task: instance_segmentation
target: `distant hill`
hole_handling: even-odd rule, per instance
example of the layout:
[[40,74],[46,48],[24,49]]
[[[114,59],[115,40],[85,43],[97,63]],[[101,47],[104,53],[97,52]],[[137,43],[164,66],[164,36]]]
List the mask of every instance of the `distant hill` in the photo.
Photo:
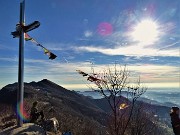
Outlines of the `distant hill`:
[[[39,101],[39,105],[38,107],[44,111],[46,118],[50,118],[54,116],[57,118],[60,123],[60,127],[61,131],[66,131],[70,130],[77,134],[81,135],[85,134],[92,135],[96,135],[99,131],[99,134],[103,132],[106,127],[108,117],[111,110],[107,102],[104,98],[100,99],[95,99],[85,96],[74,91],[71,91],[64,88],[47,79],[43,79],[42,81],[36,82],[25,83],[24,86],[25,90],[24,93],[26,110],[29,112],[31,106],[34,101]],[[11,104],[15,108],[17,101],[17,83],[13,83],[15,84],[10,84],[4,87],[0,91],[0,106],[8,105],[11,106]],[[151,106],[159,117],[168,121],[169,121],[169,112],[170,108],[165,106],[151,105],[146,102],[147,106]],[[138,101],[138,104],[142,103],[144,101]],[[126,98],[122,97],[123,100],[127,100]],[[1,106],[0,109],[4,109]]]
[[[165,118],[163,117],[168,118],[169,116],[169,112],[171,108],[169,107],[176,106],[178,105],[171,103],[167,102],[165,103],[161,103],[157,101],[148,99],[143,97],[141,97],[139,98],[137,103],[139,104],[143,103],[150,107],[151,109],[152,107],[154,111],[155,111],[157,115],[160,115],[158,116]],[[103,97],[99,98],[101,95],[99,94],[98,96],[97,92],[93,91],[86,91],[82,92],[78,91],[79,94],[86,95],[90,98],[93,99],[93,97],[95,97],[94,101],[96,101],[96,105],[97,105],[101,108],[106,111],[109,111],[107,110],[111,108],[108,107],[108,103],[106,103],[106,101]],[[127,95],[127,91],[123,91],[121,94],[125,96]],[[126,100],[126,98],[122,99],[125,100]],[[107,92],[106,92],[107,94],[109,93]]]

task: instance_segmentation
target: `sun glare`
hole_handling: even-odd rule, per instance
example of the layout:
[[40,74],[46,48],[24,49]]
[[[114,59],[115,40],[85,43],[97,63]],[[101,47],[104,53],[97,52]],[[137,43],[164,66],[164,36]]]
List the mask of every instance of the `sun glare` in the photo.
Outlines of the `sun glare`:
[[132,33],[131,32],[131,36],[132,36],[134,41],[137,41],[143,44],[148,45],[146,44],[151,44],[157,41],[158,39],[159,33],[158,29],[158,25],[156,24],[157,23],[151,20],[143,20],[135,26]]

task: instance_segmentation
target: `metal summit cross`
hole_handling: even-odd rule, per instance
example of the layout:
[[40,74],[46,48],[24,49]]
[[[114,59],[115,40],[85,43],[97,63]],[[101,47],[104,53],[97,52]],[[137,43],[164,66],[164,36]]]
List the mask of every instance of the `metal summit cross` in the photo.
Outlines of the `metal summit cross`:
[[[19,24],[16,25],[16,31],[15,31],[11,33],[15,39],[15,37],[19,37],[19,59],[18,76],[18,81],[17,98],[17,105],[20,104],[22,111],[23,114],[23,107],[24,91],[24,33],[25,33],[39,27],[40,25],[41,24],[37,21],[34,21],[34,22],[28,25],[25,25],[25,17],[24,13],[25,9],[25,0],[21,0],[23,1],[20,4],[20,20]],[[17,116],[17,124],[19,127],[23,125],[23,119]]]

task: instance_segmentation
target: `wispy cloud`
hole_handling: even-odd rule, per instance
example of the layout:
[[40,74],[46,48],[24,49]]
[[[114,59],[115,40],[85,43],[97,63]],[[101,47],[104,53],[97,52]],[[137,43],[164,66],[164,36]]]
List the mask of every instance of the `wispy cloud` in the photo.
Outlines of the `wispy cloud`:
[[[178,88],[180,84],[179,83],[180,70],[178,66],[172,66],[164,65],[164,66],[153,64],[149,65],[145,64],[140,64],[142,65],[137,64],[139,65],[127,65],[127,67],[130,72],[132,76],[132,78],[130,79],[136,80],[140,75],[141,82],[150,88],[157,87],[163,87],[174,88],[174,87]],[[104,71],[103,70],[107,69],[107,65],[94,65],[94,69],[96,73],[100,73]],[[80,67],[79,68],[79,69],[88,73],[92,72],[91,71],[91,67],[89,67],[93,65],[80,64],[80,63],[78,64],[82,66]],[[84,81],[84,85],[82,87],[86,86],[88,83],[84,77],[79,76],[78,80],[76,87],[79,88],[80,88],[80,84],[82,85]],[[109,65],[110,68],[113,68],[113,65]]]
[[19,48],[17,46],[13,47],[1,44],[0,45],[0,50],[6,50],[15,51]]
[[132,73],[136,73],[141,76],[143,81],[146,82],[150,83],[165,82],[179,82],[180,69],[178,65],[176,66],[160,65],[150,64],[152,65],[143,64],[138,66],[136,65],[132,65],[128,66],[128,67]]
[[178,42],[172,43],[170,44],[165,46],[165,47],[160,48],[160,50],[167,49],[175,46],[176,45],[180,44],[180,41],[176,41]]
[[107,55],[112,55],[110,56],[116,55],[133,56],[173,56],[178,57],[179,55],[179,49],[177,48],[165,50],[160,50],[156,48],[150,47],[146,47],[138,45],[132,45],[128,46],[122,46],[111,48],[105,48],[101,46],[102,47],[98,46],[100,47],[92,46],[86,46],[74,47],[75,50],[82,52],[97,52]]
[[[120,12],[119,16],[113,17],[111,21],[111,25],[115,28],[112,34],[104,37],[102,36],[93,35],[96,40],[102,41],[103,42],[90,43],[87,45],[76,45],[73,49],[78,51],[81,52],[96,52],[111,56],[118,55],[130,56],[141,57],[146,56],[150,57],[155,56],[166,56],[179,57],[180,55],[179,49],[180,37],[176,35],[179,33],[175,20],[171,21],[166,21],[162,22],[156,18],[146,18],[144,17],[138,18],[136,14],[137,14],[138,12],[139,16],[143,16],[145,11],[142,11],[145,9],[140,9],[138,8],[133,11],[135,12],[131,12],[128,10],[124,10]],[[149,44],[138,41],[134,41],[132,35],[134,26],[135,28],[139,23],[144,20],[148,20],[153,22],[152,23],[157,25],[156,31],[157,31],[156,39],[153,43]],[[148,33],[148,32],[147,28],[143,26],[140,32],[142,32],[140,37],[138,38],[145,38],[149,39],[151,33]],[[148,26],[148,29],[151,29],[151,26]],[[169,10],[166,12],[170,12]]]
[[[37,59],[26,59],[25,62],[25,79],[24,79],[26,82],[43,80],[41,79],[45,78],[49,79],[60,85],[63,85],[68,88],[79,88],[83,88],[87,85],[86,79],[79,75],[76,71],[78,69],[88,73],[92,72],[92,68],[90,67],[94,67],[96,73],[97,72],[101,72],[105,69],[107,69],[107,64],[93,64],[93,65],[89,62],[72,62],[70,61],[69,63],[65,62],[63,63],[58,61],[54,61]],[[127,65],[128,69],[135,78],[140,76],[143,83],[150,83],[148,84],[155,83],[176,83],[175,87],[176,86],[178,85],[179,79],[180,70],[178,65],[176,66],[161,65],[153,64],[149,64],[137,63],[139,64]],[[1,77],[0,82],[4,82],[6,79],[8,83],[17,79],[18,70],[18,66],[14,64],[14,60],[16,63],[17,61],[10,58],[1,58],[0,61],[5,61],[7,60],[13,63],[12,64],[11,66],[6,66],[6,67],[2,65],[0,67],[0,75]],[[110,64],[109,67],[113,67],[113,64]],[[85,84],[81,86],[81,84]]]

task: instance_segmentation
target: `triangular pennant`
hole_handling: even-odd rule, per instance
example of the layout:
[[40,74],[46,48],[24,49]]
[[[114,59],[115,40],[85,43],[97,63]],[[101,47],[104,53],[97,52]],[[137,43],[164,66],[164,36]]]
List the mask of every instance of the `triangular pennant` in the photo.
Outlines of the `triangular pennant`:
[[45,54],[49,56],[49,59],[53,59],[52,60],[56,58],[57,56],[44,47],[43,46],[44,52]]
[[44,50],[45,55],[46,54],[51,52],[45,48],[43,48]]
[[53,60],[54,59],[57,57],[56,55],[51,52],[50,51],[49,59]]
[[33,39],[26,33],[25,34],[25,40],[28,41]]
[[95,82],[101,80],[97,78],[92,76],[90,76],[86,79],[92,82]]
[[80,70],[76,70],[78,73],[83,75],[84,76],[88,76],[88,74]]

